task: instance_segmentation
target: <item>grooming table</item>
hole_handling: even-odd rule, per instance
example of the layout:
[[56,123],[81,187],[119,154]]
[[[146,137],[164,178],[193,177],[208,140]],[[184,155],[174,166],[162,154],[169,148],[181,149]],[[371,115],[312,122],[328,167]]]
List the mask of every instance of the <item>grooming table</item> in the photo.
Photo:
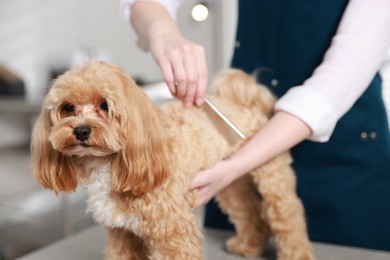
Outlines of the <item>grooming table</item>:
[[[28,260],[92,260],[104,259],[103,252],[106,237],[105,232],[99,226],[94,226],[83,231],[24,256],[17,259]],[[385,252],[348,247],[319,243],[313,243],[315,256],[319,260],[390,260],[390,252]],[[204,230],[205,238],[205,255],[207,260],[230,260],[259,259],[266,260],[275,259],[275,253],[272,247],[268,247],[262,257],[254,258],[245,258],[232,255],[228,253],[224,250],[224,242],[232,233],[216,230]]]

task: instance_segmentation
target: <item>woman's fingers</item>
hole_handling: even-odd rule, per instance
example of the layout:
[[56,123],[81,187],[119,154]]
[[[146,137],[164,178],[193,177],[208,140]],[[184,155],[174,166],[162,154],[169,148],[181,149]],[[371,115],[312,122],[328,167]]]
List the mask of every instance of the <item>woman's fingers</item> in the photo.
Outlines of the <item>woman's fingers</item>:
[[204,170],[199,172],[198,172],[192,180],[191,183],[190,187],[191,191],[193,189],[200,188],[210,183],[210,179],[208,173],[207,175],[208,170]]
[[192,180],[190,186],[190,190],[198,189],[197,190],[197,194],[198,194],[196,203],[195,207],[198,208],[205,205],[207,203],[214,197],[218,189],[217,188],[216,181],[217,172],[215,171],[211,168],[211,169],[204,170],[197,173],[197,174]]
[[170,62],[166,59],[164,57],[159,63],[163,76],[164,80],[166,83],[169,89],[171,94],[174,96],[176,96],[176,90],[175,81],[172,69]]
[[186,70],[184,66],[184,60],[183,62],[184,57],[181,51],[179,50],[175,50],[170,53],[170,57],[169,58],[172,69],[172,74],[173,72],[175,91],[175,96],[182,101],[183,101],[185,95],[187,91],[187,79]]
[[191,105],[195,103],[195,94],[197,93],[198,83],[198,69],[196,65],[196,61],[197,57],[194,56],[194,52],[192,48],[188,50],[184,50],[186,54],[184,57],[184,64],[186,72],[186,92],[182,99],[186,107],[190,107]]
[[205,96],[207,86],[208,76],[207,64],[206,60],[205,51],[202,45],[200,47],[197,51],[197,63],[196,63],[198,74],[198,79],[196,91],[194,100],[196,105],[199,106],[203,103]]
[[166,42],[165,44],[154,49],[154,55],[163,73],[164,79],[173,95],[182,101],[185,106],[189,107],[194,104],[198,106],[202,104],[205,96],[207,81],[207,66],[204,48],[200,45],[188,41],[182,38]]

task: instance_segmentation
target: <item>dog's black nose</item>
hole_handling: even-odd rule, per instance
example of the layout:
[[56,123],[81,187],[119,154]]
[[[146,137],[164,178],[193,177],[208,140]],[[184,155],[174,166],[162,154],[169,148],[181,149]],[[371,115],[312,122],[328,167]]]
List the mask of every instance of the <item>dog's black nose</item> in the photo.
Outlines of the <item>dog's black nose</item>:
[[82,141],[84,141],[88,139],[90,135],[91,131],[91,128],[86,126],[75,127],[73,133],[77,140]]

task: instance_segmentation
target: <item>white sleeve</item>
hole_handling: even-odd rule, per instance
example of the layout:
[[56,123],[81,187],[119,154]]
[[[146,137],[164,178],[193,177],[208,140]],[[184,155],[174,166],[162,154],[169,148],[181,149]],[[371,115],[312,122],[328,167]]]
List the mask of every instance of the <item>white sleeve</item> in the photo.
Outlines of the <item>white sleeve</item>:
[[282,97],[277,102],[276,109],[285,111],[292,114],[307,123],[313,132],[310,140],[321,142],[328,141],[333,132],[337,122],[353,105],[366,89],[378,70],[385,56],[390,43],[390,0],[351,0],[347,6],[336,33],[332,40],[331,45],[327,51],[322,62],[315,70],[312,76],[304,82],[302,86],[293,87]]
[[121,17],[127,21],[131,20],[130,19],[131,12],[130,11],[130,7],[133,3],[138,2],[146,1],[159,3],[160,4],[165,7],[165,8],[170,15],[175,21],[176,19],[176,12],[179,6],[182,4],[183,0],[121,0],[119,5]]

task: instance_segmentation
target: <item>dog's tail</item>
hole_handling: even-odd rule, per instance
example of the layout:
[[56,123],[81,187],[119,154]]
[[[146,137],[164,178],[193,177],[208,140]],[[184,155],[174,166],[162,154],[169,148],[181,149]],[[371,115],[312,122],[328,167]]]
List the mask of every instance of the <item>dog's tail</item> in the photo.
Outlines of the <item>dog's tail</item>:
[[265,87],[258,83],[254,77],[248,74],[241,70],[237,69],[228,69],[219,73],[214,80],[211,86],[214,94],[223,98],[231,101],[231,102],[241,106],[251,107],[255,107],[259,108],[262,112],[268,115],[272,114],[274,106],[276,99],[270,91]]

